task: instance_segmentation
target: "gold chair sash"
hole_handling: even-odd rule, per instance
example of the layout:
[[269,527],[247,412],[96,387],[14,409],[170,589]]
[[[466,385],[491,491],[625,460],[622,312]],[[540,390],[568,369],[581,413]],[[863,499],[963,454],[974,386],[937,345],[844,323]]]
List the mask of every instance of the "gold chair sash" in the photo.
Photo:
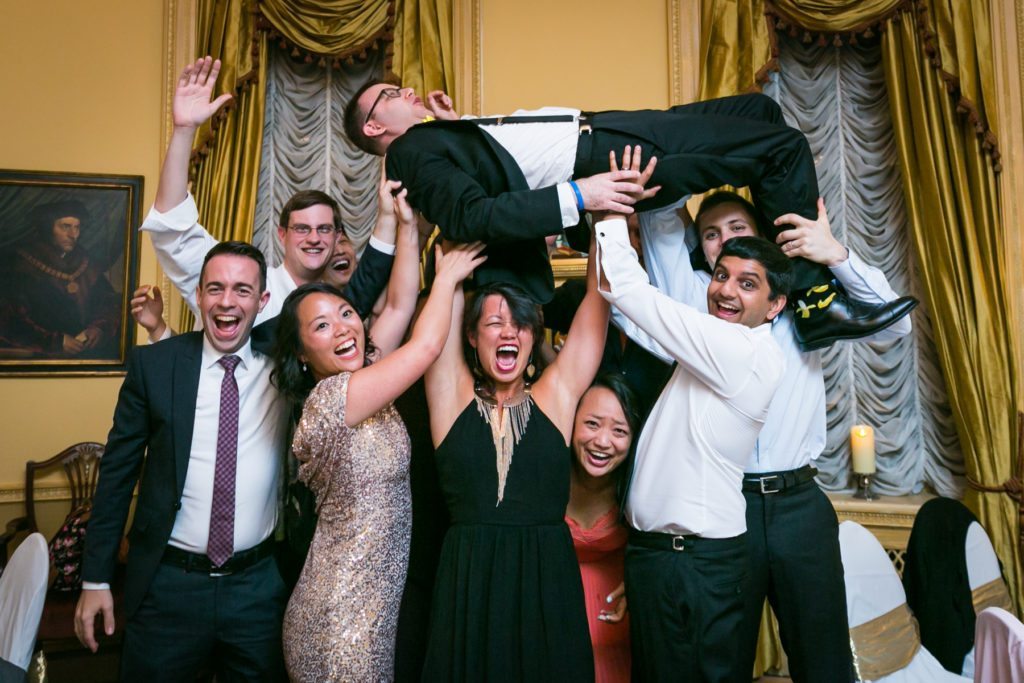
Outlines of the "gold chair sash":
[[918,623],[911,613],[907,605],[903,603],[892,610],[876,618],[850,629],[850,637],[856,671],[859,681],[873,681],[899,670],[908,665],[920,648],[920,639]]
[[972,591],[972,600],[975,613],[978,614],[985,609],[989,607],[998,607],[1003,609],[1012,613],[1013,609],[1006,585],[1000,576],[994,580],[990,582],[978,587]]

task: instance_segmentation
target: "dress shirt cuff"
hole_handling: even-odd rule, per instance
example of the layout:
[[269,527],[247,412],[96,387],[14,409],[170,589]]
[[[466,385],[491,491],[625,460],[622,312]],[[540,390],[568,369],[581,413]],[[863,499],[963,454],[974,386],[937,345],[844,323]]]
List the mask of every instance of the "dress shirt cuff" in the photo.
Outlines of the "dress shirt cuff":
[[169,339],[174,335],[169,325],[165,325],[163,331],[159,337],[154,339],[151,335],[147,335],[147,344],[154,344],[164,340]]
[[391,256],[395,254],[396,247],[395,244],[390,244],[379,239],[373,235],[371,235],[368,242],[368,246],[386,255]]
[[598,266],[601,270],[610,287],[610,291],[601,287],[600,292],[605,299],[614,304],[634,285],[649,285],[647,274],[639,264],[638,258],[629,241],[628,230],[625,218],[617,217],[599,222],[594,227],[597,245]]
[[580,220],[580,213],[577,207],[576,196],[568,182],[563,182],[556,186],[559,201],[561,218],[563,228],[569,228],[578,224]]
[[82,590],[110,590],[110,584],[103,582],[94,582],[82,581]]
[[160,212],[154,206],[150,210],[139,230],[153,232],[184,232],[199,222],[198,210],[194,199],[191,193],[187,193],[186,198],[179,204],[166,212]]

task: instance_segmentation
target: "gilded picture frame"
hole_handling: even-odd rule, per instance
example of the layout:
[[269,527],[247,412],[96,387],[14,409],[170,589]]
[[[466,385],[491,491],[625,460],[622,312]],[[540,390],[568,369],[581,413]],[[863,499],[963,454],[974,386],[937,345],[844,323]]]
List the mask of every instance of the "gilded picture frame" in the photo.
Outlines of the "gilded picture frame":
[[0,170],[0,281],[0,376],[123,375],[129,347],[134,344],[134,326],[127,303],[138,282],[138,232],[143,192],[143,176]]

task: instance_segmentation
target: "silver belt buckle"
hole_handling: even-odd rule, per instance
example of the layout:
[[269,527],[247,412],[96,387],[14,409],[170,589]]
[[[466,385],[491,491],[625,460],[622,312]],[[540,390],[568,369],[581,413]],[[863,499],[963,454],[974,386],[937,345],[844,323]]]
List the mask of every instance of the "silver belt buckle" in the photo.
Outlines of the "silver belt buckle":
[[779,479],[779,475],[770,475],[772,476],[763,477],[759,478],[760,487],[760,491],[762,495],[772,494],[780,492],[781,488],[770,489],[766,489],[766,482],[772,480]]
[[681,552],[685,550],[685,537],[681,535],[677,535],[672,537],[672,547],[673,551]]

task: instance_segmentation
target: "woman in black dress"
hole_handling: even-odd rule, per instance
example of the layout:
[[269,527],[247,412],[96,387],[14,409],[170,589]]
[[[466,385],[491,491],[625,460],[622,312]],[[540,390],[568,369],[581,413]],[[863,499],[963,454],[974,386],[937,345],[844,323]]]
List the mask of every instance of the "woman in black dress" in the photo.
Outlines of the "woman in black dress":
[[453,523],[444,541],[433,601],[427,657],[423,677],[425,681],[593,681],[593,665],[581,580],[568,527],[563,520],[569,493],[569,460],[565,457],[577,404],[596,373],[607,330],[608,306],[598,292],[593,264],[588,272],[588,290],[557,359],[540,374],[536,370],[543,331],[539,309],[515,286],[499,284],[480,289],[465,312],[464,344],[460,344],[464,302],[457,294],[446,348],[425,377],[439,477]]

